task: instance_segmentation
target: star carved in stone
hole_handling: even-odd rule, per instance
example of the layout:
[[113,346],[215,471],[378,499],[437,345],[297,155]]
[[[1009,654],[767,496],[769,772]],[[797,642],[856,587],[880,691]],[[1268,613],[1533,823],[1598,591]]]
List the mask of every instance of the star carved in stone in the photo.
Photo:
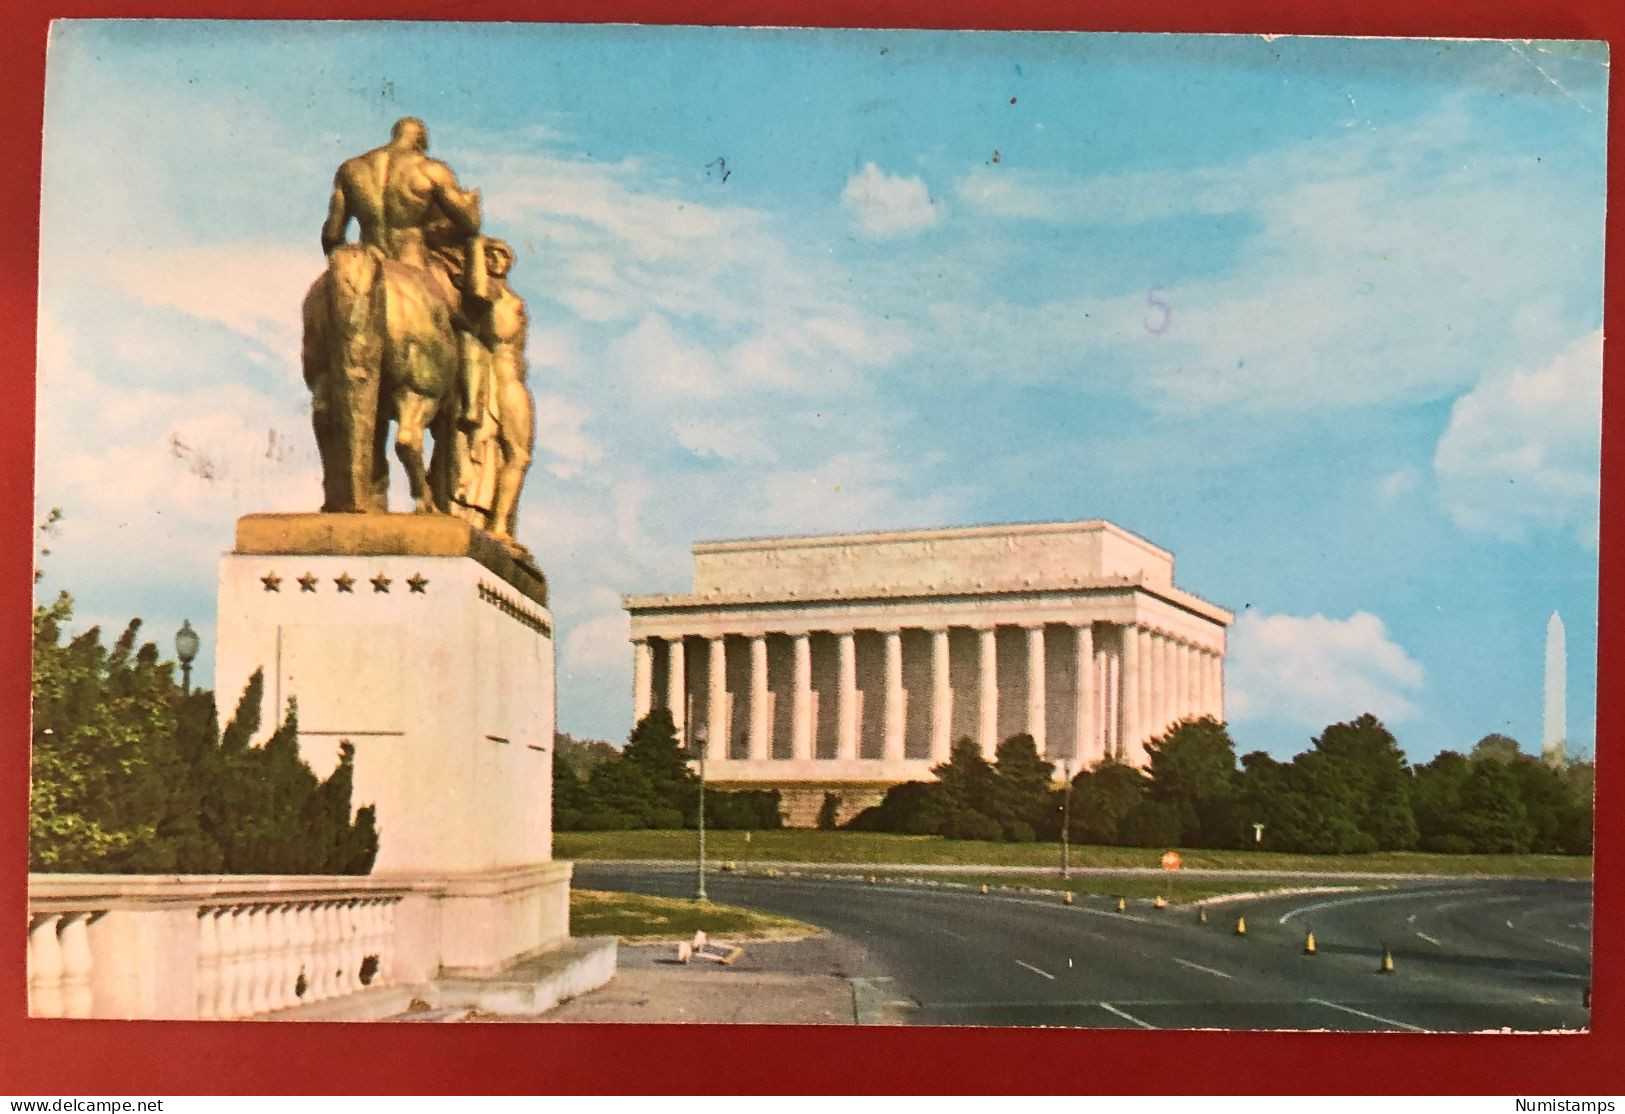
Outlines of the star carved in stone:
[[312,574],[307,573],[297,578],[300,586],[301,592],[309,592],[314,593],[317,589],[318,578]]
[[381,573],[369,580],[372,585],[375,593],[388,593],[391,580],[385,574]]
[[264,586],[264,590],[268,592],[279,592],[280,586],[282,579],[278,574],[272,572],[260,578]]
[[426,594],[426,587],[429,581],[420,574],[414,574],[407,582],[412,593],[419,594]]
[[340,593],[352,593],[355,578],[351,577],[347,572],[334,579],[335,585]]

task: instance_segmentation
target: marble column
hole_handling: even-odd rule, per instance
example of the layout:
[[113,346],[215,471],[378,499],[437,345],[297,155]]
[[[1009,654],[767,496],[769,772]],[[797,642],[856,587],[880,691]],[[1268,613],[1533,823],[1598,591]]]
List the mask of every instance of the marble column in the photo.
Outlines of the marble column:
[[798,761],[809,760],[813,758],[812,729],[811,641],[809,634],[797,634],[793,641],[792,759]]
[[1214,717],[1222,721],[1225,719],[1224,702],[1224,657],[1220,654],[1214,654],[1212,665],[1214,690]]
[[1141,735],[1142,659],[1143,648],[1140,629],[1126,626],[1123,633],[1123,648],[1120,685],[1121,713],[1119,719],[1119,754],[1124,762],[1134,762],[1136,757],[1136,745]]
[[769,739],[770,729],[767,642],[764,634],[757,634],[750,638],[751,668],[750,712],[748,746],[748,757],[754,761],[764,761],[772,756]]
[[837,759],[844,762],[855,762],[858,757],[858,698],[854,631],[845,631],[837,633],[838,651],[838,707],[837,730]]
[[1180,645],[1180,709],[1177,714],[1182,719],[1195,719],[1201,716],[1201,699],[1196,693],[1196,650],[1182,641]]
[[1074,695],[1074,741],[1071,749],[1074,771],[1095,761],[1098,756],[1095,751],[1095,691],[1094,676],[1096,667],[1092,625],[1086,622],[1073,629],[1075,646],[1076,680]]
[[906,695],[903,683],[902,633],[897,630],[884,631],[885,683],[884,730],[882,756],[886,761],[901,761],[905,755]]
[[1039,756],[1047,756],[1047,696],[1044,627],[1040,625],[1026,628],[1027,654],[1027,732],[1033,739]]
[[1179,644],[1166,635],[1158,637],[1162,647],[1162,662],[1161,679],[1162,699],[1157,734],[1165,734],[1180,715],[1179,700]]
[[987,760],[991,761],[995,759],[998,740],[998,698],[996,632],[994,627],[979,628],[979,687],[978,718],[979,722],[978,741]]
[[935,764],[949,761],[951,747],[953,693],[950,684],[949,630],[942,629],[932,631],[932,698],[931,759]]
[[1101,688],[1101,731],[1103,755],[1117,761],[1122,759],[1121,730],[1123,702],[1122,672],[1123,668],[1122,651],[1115,654],[1103,650],[1099,652]]
[[685,650],[683,637],[679,636],[668,640],[667,706],[673,719],[679,741],[686,744],[688,737],[686,733],[686,716],[687,704]]
[[653,651],[648,639],[636,639],[634,643],[634,723],[639,722],[651,711],[652,698]]
[[709,761],[727,760],[732,756],[728,698],[726,683],[726,641],[724,637],[715,637],[708,640],[707,647],[707,741],[706,756]]

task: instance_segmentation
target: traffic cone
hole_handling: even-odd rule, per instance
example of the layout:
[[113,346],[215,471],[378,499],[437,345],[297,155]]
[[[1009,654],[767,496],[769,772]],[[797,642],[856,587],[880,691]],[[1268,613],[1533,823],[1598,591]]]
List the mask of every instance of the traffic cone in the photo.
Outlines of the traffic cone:
[[867,875],[867,884],[872,885],[877,884],[877,877],[873,874]]
[[1160,909],[1166,907],[1167,903],[1166,899],[1163,896],[1159,895],[1155,898],[1154,907]]
[[1247,929],[1244,915],[1238,917],[1235,931],[1235,935],[1242,936],[1246,935]]
[[1303,954],[1308,955],[1315,955],[1317,950],[1315,937],[1312,929],[1307,931],[1305,941]]
[[1063,900],[1064,904],[1069,905],[1074,904],[1075,896],[1072,891],[1067,891],[1064,893]]
[[980,885],[980,893],[984,895],[990,893],[988,884],[984,883]]
[[1121,896],[1117,898],[1116,910],[1121,913],[1126,911],[1126,899]]
[[1382,958],[1377,973],[1382,974],[1389,974],[1394,972],[1394,961],[1388,946],[1384,942]]

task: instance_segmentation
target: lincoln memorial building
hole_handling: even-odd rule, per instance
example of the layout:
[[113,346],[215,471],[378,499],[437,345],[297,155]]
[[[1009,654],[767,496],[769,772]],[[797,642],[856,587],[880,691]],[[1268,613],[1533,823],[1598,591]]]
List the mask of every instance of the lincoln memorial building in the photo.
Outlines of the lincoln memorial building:
[[697,543],[692,593],[626,596],[634,648],[634,699],[637,719],[656,706],[670,709],[682,739],[705,742],[707,780],[726,788],[778,788],[789,824],[812,824],[827,792],[838,795],[841,820],[879,799],[886,787],[908,780],[931,780],[930,768],[948,758],[951,741],[968,735],[991,761],[999,741],[1026,731],[1049,761],[1077,770],[1109,757],[1138,766],[1146,760],[1145,743],[1185,717],[1223,716],[1223,658],[1231,612],[1174,587],[1172,554],[1106,521],[1085,521]]

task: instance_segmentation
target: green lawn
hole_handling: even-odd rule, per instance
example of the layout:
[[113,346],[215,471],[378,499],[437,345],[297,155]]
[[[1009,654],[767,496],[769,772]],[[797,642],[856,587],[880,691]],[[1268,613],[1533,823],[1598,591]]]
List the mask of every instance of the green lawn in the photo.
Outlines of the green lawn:
[[572,936],[615,935],[627,940],[687,940],[700,930],[717,939],[726,941],[800,938],[820,932],[816,927],[779,915],[710,902],[575,889],[571,891],[570,931]]
[[[707,859],[719,862],[733,859],[744,870],[751,862],[888,863],[1055,867],[1059,861],[1058,843],[1021,844],[947,840],[940,837],[792,829],[748,833],[733,831],[707,831]],[[1592,858],[1536,855],[1452,855],[1417,852],[1389,852],[1366,855],[1321,856],[1262,851],[1180,850],[1185,868],[1281,872],[1304,871],[1335,873],[1354,871],[1462,875],[1489,875],[1589,879],[1592,875]],[[688,860],[695,856],[695,831],[621,831],[617,832],[560,832],[555,834],[555,857],[568,860]],[[1162,850],[1113,847],[1073,847],[1072,864],[1081,867],[1156,867]]]

